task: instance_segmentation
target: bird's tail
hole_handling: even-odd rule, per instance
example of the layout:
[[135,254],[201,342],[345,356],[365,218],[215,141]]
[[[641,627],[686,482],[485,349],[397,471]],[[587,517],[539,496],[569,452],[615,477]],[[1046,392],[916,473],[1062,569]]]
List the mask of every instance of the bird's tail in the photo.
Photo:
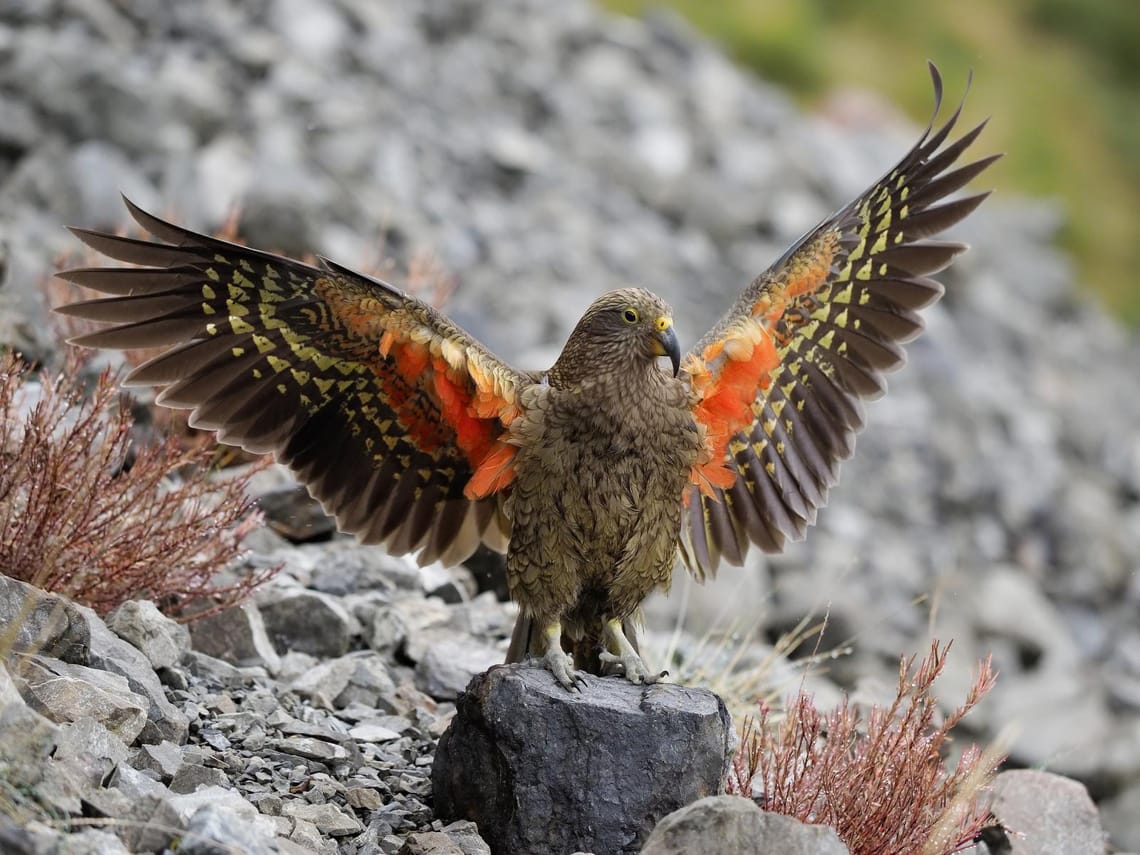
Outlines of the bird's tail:
[[537,650],[538,635],[533,618],[521,610],[514,626],[506,658],[506,664],[521,662],[533,655],[542,655],[542,651]]

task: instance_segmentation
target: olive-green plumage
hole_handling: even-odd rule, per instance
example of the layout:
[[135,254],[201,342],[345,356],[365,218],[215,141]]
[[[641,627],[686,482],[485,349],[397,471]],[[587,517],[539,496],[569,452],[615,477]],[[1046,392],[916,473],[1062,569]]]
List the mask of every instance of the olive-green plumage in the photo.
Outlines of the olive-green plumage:
[[[389,285],[323,260],[315,266],[200,235],[127,206],[155,242],[76,229],[77,236],[103,254],[141,267],[72,269],[59,276],[112,297],[64,306],[60,311],[109,325],[74,341],[96,347],[164,349],[129,375],[128,383],[163,386],[158,403],[191,410],[190,424],[217,431],[220,440],[259,453],[272,452],[295,473],[346,532],[427,561],[462,562],[481,543],[507,554],[509,585],[521,611],[507,658],[538,656],[568,689],[580,681],[578,671],[618,671],[636,682],[656,680],[638,655],[630,623],[647,594],[668,584],[677,557],[700,579],[723,562],[740,564],[750,547],[775,552],[813,523],[863,422],[862,402],[885,391],[883,375],[904,362],[903,344],[923,328],[918,311],[941,297],[942,285],[930,278],[965,246],[931,239],[975,210],[986,194],[947,199],[995,160],[994,156],[955,166],[983,126],[947,141],[961,107],[939,129],[929,126],[912,149],[867,191],[812,229],[744,290],[725,316],[682,360],[669,307],[648,291],[627,288],[600,296],[578,322],[556,363],[546,372],[518,370],[497,357],[431,306]],[[932,67],[937,102],[942,80]]]
[[552,656],[541,630],[561,621],[561,630],[575,652],[576,667],[597,672],[606,621],[628,621],[649,592],[667,585],[674,565],[681,514],[680,498],[703,443],[692,411],[690,386],[659,368],[657,358],[673,340],[670,308],[648,291],[629,289],[607,293],[591,306],[576,327],[545,382],[525,391],[515,481],[505,509],[513,524],[507,566],[511,591],[523,611],[507,660],[519,660],[526,654]]

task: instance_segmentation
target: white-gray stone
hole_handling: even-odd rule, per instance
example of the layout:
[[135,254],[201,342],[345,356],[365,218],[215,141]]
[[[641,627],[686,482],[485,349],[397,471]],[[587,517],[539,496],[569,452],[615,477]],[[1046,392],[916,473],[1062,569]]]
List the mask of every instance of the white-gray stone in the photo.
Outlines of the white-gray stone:
[[360,822],[350,814],[332,804],[311,804],[304,802],[291,801],[284,804],[282,811],[283,815],[292,817],[297,820],[311,823],[323,834],[338,837],[359,833],[363,828]]
[[721,855],[752,855],[756,853],[779,853],[783,855],[847,855],[848,849],[840,840],[833,829],[823,825],[807,825],[793,818],[761,810],[751,799],[724,795],[703,798],[664,817],[653,830],[641,851],[643,855],[684,855],[700,851],[715,852]]
[[66,663],[40,656],[26,656],[19,661],[15,681],[26,701],[55,722],[74,722],[88,717],[96,721],[129,746],[142,731],[147,721],[148,701],[131,691],[125,678],[104,671]]
[[416,667],[416,686],[428,695],[441,700],[453,700],[466,688],[472,677],[503,661],[504,653],[497,648],[469,639],[446,637],[427,647]]
[[190,632],[187,627],[163,615],[154,603],[148,600],[132,600],[122,604],[107,615],[106,622],[111,631],[138,649],[155,669],[169,667],[179,663],[192,646]]
[[1011,839],[1013,855],[1104,855],[1105,839],[1095,806],[1083,784],[1052,773],[1035,770],[1012,770],[1000,773],[993,782],[993,811],[1003,825],[1017,832]]

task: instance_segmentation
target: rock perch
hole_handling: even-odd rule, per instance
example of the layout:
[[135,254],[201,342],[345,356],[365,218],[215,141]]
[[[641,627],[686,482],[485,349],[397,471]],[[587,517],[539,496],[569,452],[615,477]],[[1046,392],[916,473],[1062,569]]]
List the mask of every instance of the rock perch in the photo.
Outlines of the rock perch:
[[548,671],[523,665],[498,666],[474,678],[458,700],[456,716],[439,743],[433,770],[435,809],[438,818],[473,820],[494,853],[634,853],[663,816],[697,799],[722,792],[735,739],[724,703],[710,691],[669,684],[638,686],[621,679],[588,676],[581,692],[567,692]]

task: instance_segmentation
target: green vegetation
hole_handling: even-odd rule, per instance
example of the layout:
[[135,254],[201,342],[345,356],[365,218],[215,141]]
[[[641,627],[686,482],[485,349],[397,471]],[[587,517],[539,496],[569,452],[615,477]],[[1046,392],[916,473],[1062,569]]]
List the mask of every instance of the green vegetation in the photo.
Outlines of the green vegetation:
[[809,105],[834,86],[858,85],[882,92],[922,122],[928,117],[930,95],[923,62],[930,58],[942,69],[951,98],[972,68],[976,79],[966,119],[992,115],[985,144],[1008,153],[989,178],[998,189],[1063,199],[1068,218],[1061,241],[1077,258],[1083,283],[1115,311],[1134,324],[1140,324],[1140,290],[1135,281],[1140,264],[1140,17],[1134,0],[963,0],[954,4],[909,4],[891,0],[868,0],[862,3],[816,0],[602,0],[612,10],[639,16],[653,6],[668,5],[725,45],[734,58],[766,78],[785,85]]

